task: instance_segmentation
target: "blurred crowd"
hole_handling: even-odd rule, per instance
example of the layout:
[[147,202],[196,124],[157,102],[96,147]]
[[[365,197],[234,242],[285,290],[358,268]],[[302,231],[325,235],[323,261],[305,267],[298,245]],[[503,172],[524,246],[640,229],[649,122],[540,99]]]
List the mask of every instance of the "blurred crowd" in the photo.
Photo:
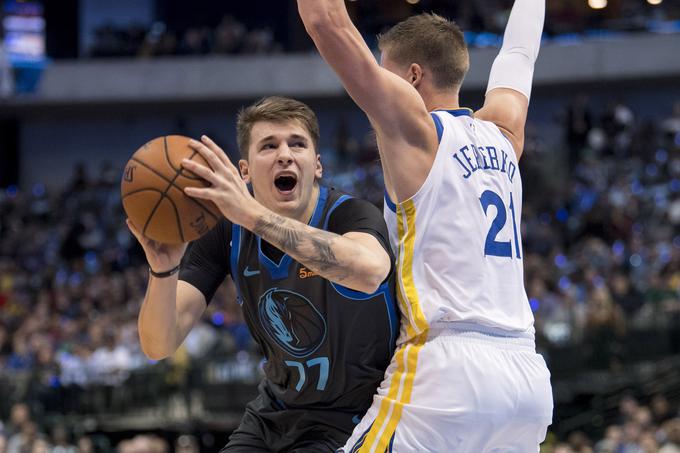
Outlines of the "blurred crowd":
[[[568,178],[555,186],[555,175],[530,165],[543,151],[529,143],[523,162],[529,167],[524,174],[526,201],[523,216],[523,228],[526,289],[535,314],[539,344],[582,344],[592,367],[616,369],[622,357],[621,341],[629,329],[677,329],[680,324],[680,103],[676,103],[673,115],[662,121],[640,118],[623,101],[613,102],[597,113],[584,95],[576,96],[563,117],[567,155]],[[551,178],[541,187],[537,178]]]
[[[546,21],[545,34],[550,37],[559,35],[588,33],[595,30],[630,31],[657,31],[664,23],[680,20],[680,5],[676,2],[663,2],[653,5],[643,0],[608,0],[604,9],[592,9],[585,0],[546,1]],[[451,2],[447,0],[423,0],[416,2],[397,0],[387,0],[380,2],[351,2],[351,9],[360,29],[364,35],[374,35],[383,31],[387,27],[414,13],[435,11],[454,20],[467,32],[502,34],[514,0],[484,0]]]
[[[147,360],[140,349],[137,331],[137,317],[145,292],[148,270],[143,253],[126,228],[119,193],[119,171],[105,165],[97,177],[89,178],[82,166],[77,169],[69,186],[61,193],[50,193],[40,184],[25,192],[11,186],[0,192],[0,420],[9,405],[22,397],[38,403],[37,415],[51,411],[76,411],[83,401],[75,395],[96,396],[81,390],[93,386],[112,389],[138,370],[168,365]],[[253,344],[231,287],[224,285],[218,292],[206,312],[204,322],[192,330],[183,346],[168,362],[186,370],[192,362],[208,356],[252,351]],[[107,391],[101,404],[92,403],[93,407],[114,407],[111,391]]]
[[[151,25],[133,24],[126,26],[104,25],[95,30],[92,44],[86,53],[92,57],[108,57],[131,56],[148,57],[173,55],[242,54],[259,54],[275,52],[309,50],[310,41],[300,40],[296,32],[277,37],[271,28],[265,26],[251,29],[232,15],[225,15],[216,27],[192,26],[180,29],[173,29],[162,22],[156,22]],[[414,13],[434,11],[456,20],[465,32],[470,46],[499,46],[513,0],[493,0],[475,1],[423,0],[419,2],[409,2],[402,0],[387,0],[379,2],[350,2],[348,6],[357,26],[372,47],[376,46],[376,36],[390,26]],[[680,6],[675,2],[664,2],[656,6],[641,0],[611,0],[604,10],[592,10],[584,0],[547,2],[546,37],[560,39],[574,39],[577,35],[598,36],[607,30],[611,32],[632,32],[641,31],[664,32],[680,32]]]
[[182,434],[174,438],[172,442],[168,439],[154,434],[140,434],[120,440],[114,446],[106,435],[98,434],[87,434],[81,431],[82,427],[74,426],[70,427],[62,423],[55,424],[47,433],[35,420],[28,405],[24,403],[16,403],[11,408],[9,416],[6,420],[0,417],[0,453],[88,453],[116,451],[118,453],[168,453],[172,451],[176,453],[196,453],[200,451],[199,441],[195,436],[188,434]]
[[122,27],[109,24],[102,26],[95,30],[94,41],[88,52],[90,57],[112,57],[135,56],[143,58],[176,55],[206,55],[263,54],[281,51],[281,45],[275,41],[273,31],[268,27],[250,29],[233,17],[226,14],[215,28],[205,26],[188,28],[182,32],[169,29],[163,22],[157,22],[148,27],[137,24]]
[[547,441],[541,446],[541,453],[680,453],[680,405],[671,403],[664,395],[654,395],[647,404],[643,404],[631,395],[625,395],[620,399],[618,413],[612,423],[608,425],[602,438],[592,438],[582,431],[574,431],[563,441],[557,441],[554,437],[549,435]]

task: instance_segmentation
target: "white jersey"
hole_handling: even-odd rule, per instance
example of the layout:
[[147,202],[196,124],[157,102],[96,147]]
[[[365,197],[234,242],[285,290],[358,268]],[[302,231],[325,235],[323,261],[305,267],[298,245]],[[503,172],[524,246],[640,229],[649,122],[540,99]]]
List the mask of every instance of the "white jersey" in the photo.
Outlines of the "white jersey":
[[448,111],[437,111],[432,114],[440,139],[440,144],[430,173],[419,191],[410,199],[396,205],[386,200],[385,215],[392,244],[398,255],[398,297],[402,314],[402,333],[400,341],[409,340],[436,326],[441,327],[454,322],[456,327],[466,326],[533,338],[533,317],[524,287],[520,222],[522,209],[522,186],[516,155],[510,143],[495,124],[473,118],[468,108]]

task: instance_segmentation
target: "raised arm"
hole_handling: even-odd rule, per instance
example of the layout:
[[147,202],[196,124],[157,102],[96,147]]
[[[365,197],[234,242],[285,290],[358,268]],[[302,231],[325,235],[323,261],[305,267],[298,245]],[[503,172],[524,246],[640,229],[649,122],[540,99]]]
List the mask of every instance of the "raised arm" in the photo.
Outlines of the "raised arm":
[[522,156],[524,144],[524,132],[530,98],[535,62],[538,56],[545,15],[545,0],[515,0],[505,32],[502,48],[491,69],[484,106],[475,114],[478,118],[493,122],[506,134],[513,145],[518,159]]
[[369,118],[376,131],[384,167],[390,179],[397,198],[401,201],[410,197],[420,188],[431,168],[438,144],[435,126],[420,95],[408,82],[380,66],[349,17],[343,0],[298,0],[299,13],[308,32],[322,56],[339,76],[348,93]]

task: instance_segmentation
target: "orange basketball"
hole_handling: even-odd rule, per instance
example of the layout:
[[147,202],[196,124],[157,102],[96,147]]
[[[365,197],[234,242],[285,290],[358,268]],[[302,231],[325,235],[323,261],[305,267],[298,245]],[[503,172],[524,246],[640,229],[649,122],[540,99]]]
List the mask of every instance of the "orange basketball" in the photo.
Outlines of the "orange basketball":
[[137,150],[126,165],[121,182],[121,196],[125,212],[134,225],[148,238],[167,244],[178,244],[195,240],[213,228],[222,216],[218,209],[212,202],[192,198],[186,195],[183,189],[187,187],[209,187],[209,183],[181,166],[182,159],[187,158],[209,167],[205,159],[188,145],[190,138],[182,136],[173,135],[156,138],[150,141]]

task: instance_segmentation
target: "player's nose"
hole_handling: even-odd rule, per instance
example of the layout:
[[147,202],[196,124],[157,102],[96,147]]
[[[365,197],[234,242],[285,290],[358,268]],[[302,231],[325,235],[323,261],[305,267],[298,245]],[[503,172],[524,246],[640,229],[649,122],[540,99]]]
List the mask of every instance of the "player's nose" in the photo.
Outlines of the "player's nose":
[[288,144],[283,143],[278,149],[277,161],[281,164],[289,164],[293,162],[293,155],[291,150]]

